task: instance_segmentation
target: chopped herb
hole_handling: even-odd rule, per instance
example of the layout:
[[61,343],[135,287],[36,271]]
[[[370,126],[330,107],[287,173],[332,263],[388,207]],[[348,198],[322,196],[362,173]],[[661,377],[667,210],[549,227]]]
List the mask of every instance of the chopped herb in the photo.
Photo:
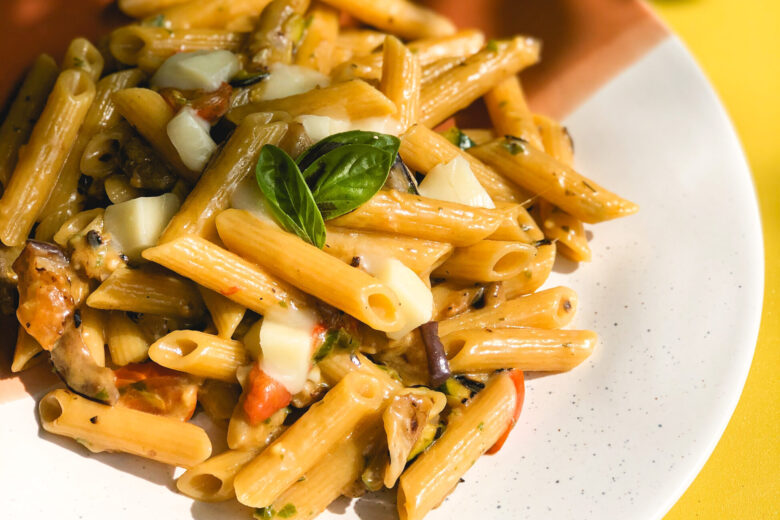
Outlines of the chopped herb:
[[129,386],[136,390],[141,392],[148,391],[148,387],[144,381],[138,381],[131,384]]
[[276,515],[281,518],[289,518],[297,513],[296,507],[291,503],[287,503]]
[[268,506],[263,508],[256,508],[253,515],[255,519],[262,520],[270,520],[274,517],[275,513],[272,507]]
[[352,352],[358,348],[358,341],[350,334],[342,328],[337,329],[332,329],[327,332],[325,339],[313,357],[313,361],[317,362],[323,359],[335,348],[343,349]]
[[79,57],[74,57],[73,60],[73,66],[78,68],[83,67],[84,63],[85,63],[84,60]]
[[458,128],[453,126],[442,135],[453,144],[457,146],[462,150],[466,150],[472,147],[476,146],[476,143]]
[[497,40],[493,39],[490,39],[487,44],[486,49],[491,52],[498,52],[498,44]]
[[592,191],[592,192],[597,193],[597,190],[590,185],[589,183],[584,180],[582,182],[583,185]]
[[99,390],[94,396],[95,399],[99,400],[104,401],[108,400],[108,394],[106,390],[104,389]]
[[306,480],[306,476],[304,475],[302,475],[297,481],[297,482],[301,482]]
[[484,431],[484,422],[480,422],[477,427],[480,432],[483,431]]
[[504,140],[500,145],[513,155],[517,155],[521,153],[525,154],[527,151],[526,147],[527,143],[524,139],[512,136],[506,136]]
[[285,308],[289,307],[288,306],[287,302],[283,301],[279,301],[278,303],[280,307]]
[[149,26],[156,27],[164,27],[165,25],[165,16],[162,14],[158,14],[158,15],[152,18],[147,22]]

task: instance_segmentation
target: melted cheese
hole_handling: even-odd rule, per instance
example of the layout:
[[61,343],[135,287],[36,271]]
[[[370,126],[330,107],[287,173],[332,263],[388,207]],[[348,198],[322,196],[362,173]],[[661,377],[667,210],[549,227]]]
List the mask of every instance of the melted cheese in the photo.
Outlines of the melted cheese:
[[216,90],[224,82],[228,82],[240,69],[239,60],[234,54],[226,50],[218,50],[216,51],[206,51],[184,52],[175,54],[166,60],[158,69],[150,81],[151,86],[158,88],[174,88],[182,90],[193,90],[200,89],[210,92]]
[[425,197],[477,207],[490,208],[495,208],[493,201],[474,175],[467,160],[459,155],[452,161],[438,165],[429,171],[419,185],[418,192]]
[[167,133],[174,147],[179,154],[184,164],[190,169],[197,172],[201,172],[218,146],[212,139],[209,133],[210,126],[208,122],[198,116],[196,112],[190,107],[183,107],[170,121],[167,126]]
[[326,87],[330,85],[330,81],[329,77],[315,70],[309,68],[293,65],[287,65],[279,63],[270,66],[270,76],[261,82],[257,88],[260,93],[259,100],[271,100],[295,95],[307,92],[317,87]]

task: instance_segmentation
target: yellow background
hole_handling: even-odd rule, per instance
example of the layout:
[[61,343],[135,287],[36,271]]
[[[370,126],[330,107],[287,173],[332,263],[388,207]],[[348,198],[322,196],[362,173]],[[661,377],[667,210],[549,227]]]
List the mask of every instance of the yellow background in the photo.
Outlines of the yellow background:
[[695,56],[714,85],[735,124],[753,171],[760,204],[765,242],[766,276],[763,317],[753,364],[739,404],[720,442],[696,480],[667,515],[664,520],[717,519],[740,519],[760,520],[780,518],[780,264],[780,0],[656,0],[653,5],[662,17],[682,39]]

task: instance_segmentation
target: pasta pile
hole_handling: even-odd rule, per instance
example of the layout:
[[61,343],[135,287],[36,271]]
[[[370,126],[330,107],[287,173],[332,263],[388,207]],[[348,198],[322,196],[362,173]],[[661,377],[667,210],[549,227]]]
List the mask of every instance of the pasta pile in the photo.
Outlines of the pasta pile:
[[[39,403],[40,420],[46,431],[74,438],[92,451],[121,451],[188,469],[176,482],[181,493],[202,501],[235,500],[254,509],[255,518],[313,519],[338,497],[397,487],[399,518],[419,520],[441,503],[479,456],[499,450],[521,412],[525,371],[557,372],[573,369],[590,355],[598,339],[593,331],[564,329],[577,311],[577,294],[567,287],[542,288],[558,253],[578,263],[592,259],[583,225],[633,214],[638,208],[574,170],[572,140],[560,123],[529,111],[517,73],[539,61],[540,43],[528,37],[489,41],[477,30],[457,30],[449,20],[405,0],[119,0],[120,9],[138,21],[114,31],[97,46],[82,38],[74,39],[60,65],[44,54],[33,64],[0,129],[2,311],[18,315],[19,327],[12,369],[18,373],[48,357],[67,387],[50,392]],[[450,118],[482,97],[494,127],[459,130]],[[226,431],[229,450],[216,455],[204,430],[188,421],[198,407]]]

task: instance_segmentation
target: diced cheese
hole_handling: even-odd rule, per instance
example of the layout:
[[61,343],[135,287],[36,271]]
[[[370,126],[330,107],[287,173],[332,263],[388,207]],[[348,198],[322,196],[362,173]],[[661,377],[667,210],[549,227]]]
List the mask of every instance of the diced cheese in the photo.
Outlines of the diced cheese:
[[142,261],[141,253],[144,249],[154,246],[168,223],[179,208],[180,202],[177,196],[171,193],[167,193],[156,197],[141,197],[107,207],[104,216],[104,229],[109,233],[122,252],[134,261]]
[[193,90],[200,89],[210,92],[218,89],[223,82],[228,82],[240,69],[239,59],[228,50],[217,50],[215,51],[206,51],[184,52],[175,54],[166,60],[158,69],[151,79],[150,84],[157,88],[174,88],[182,90]]
[[231,208],[245,210],[261,220],[279,226],[270,210],[265,196],[258,185],[254,175],[250,175],[238,185],[231,195],[230,200],[230,204]]
[[420,184],[418,190],[421,196],[477,207],[495,208],[493,201],[474,175],[467,160],[460,156],[445,164],[440,164],[431,169]]
[[307,92],[317,87],[326,87],[330,85],[330,81],[329,77],[313,69],[294,65],[287,65],[279,63],[270,66],[269,70],[270,76],[261,82],[257,88],[260,93],[259,100],[271,100],[295,95]]
[[348,131],[352,128],[350,122],[346,120],[336,119],[327,116],[309,115],[297,116],[296,120],[302,124],[307,134],[314,143],[332,135]]
[[315,315],[309,311],[294,309],[284,309],[280,307],[269,312],[264,316],[260,330],[260,344],[262,352],[260,367],[268,375],[282,384],[291,394],[295,394],[304,388],[311,365],[314,330],[318,323]]
[[375,277],[395,292],[400,302],[400,312],[404,323],[401,330],[386,334],[392,339],[400,339],[417,327],[431,320],[433,312],[433,296],[430,289],[415,272],[400,261],[394,258],[388,258],[380,262],[372,262],[371,268]]
[[352,121],[350,130],[358,130],[369,131],[391,135],[398,136],[401,132],[400,124],[396,119],[389,117],[371,117]]
[[183,107],[170,121],[167,126],[167,133],[173,145],[179,154],[184,164],[190,169],[197,172],[201,172],[218,146],[212,139],[209,133],[210,126],[208,122],[198,116],[196,112],[190,107]]

